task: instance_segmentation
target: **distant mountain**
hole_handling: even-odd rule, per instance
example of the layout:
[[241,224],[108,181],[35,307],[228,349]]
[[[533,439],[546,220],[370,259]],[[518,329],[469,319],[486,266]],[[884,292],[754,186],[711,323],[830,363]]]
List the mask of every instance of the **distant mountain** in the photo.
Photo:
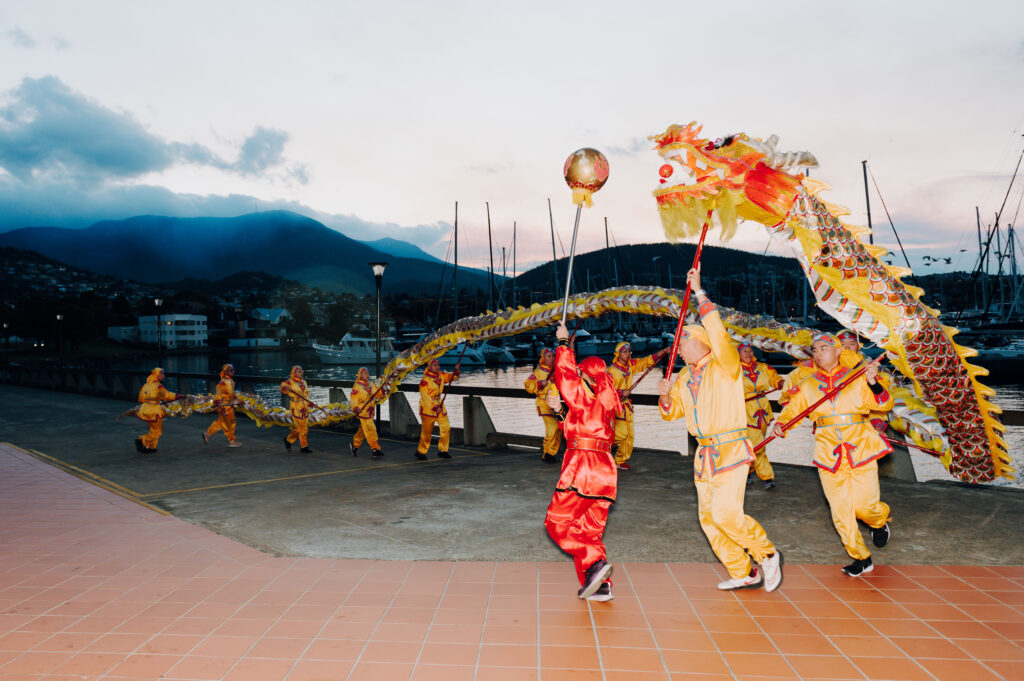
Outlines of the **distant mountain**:
[[377,250],[394,256],[401,257],[417,258],[434,262],[440,263],[444,262],[433,256],[414,245],[407,242],[387,237],[372,241],[363,241],[361,242]]
[[[375,292],[374,278],[368,262],[384,260],[391,264],[383,279],[386,293],[417,293],[437,289],[443,265],[439,260],[393,254],[352,239],[312,219],[287,211],[270,211],[229,218],[180,218],[156,216],[140,216],[118,221],[102,221],[84,229],[29,227],[0,234],[0,245],[35,250],[51,258],[93,272],[152,283],[178,281],[187,278],[217,280],[240,270],[263,271],[331,291],[361,294]],[[460,287],[488,289],[488,280],[485,271],[460,269]]]

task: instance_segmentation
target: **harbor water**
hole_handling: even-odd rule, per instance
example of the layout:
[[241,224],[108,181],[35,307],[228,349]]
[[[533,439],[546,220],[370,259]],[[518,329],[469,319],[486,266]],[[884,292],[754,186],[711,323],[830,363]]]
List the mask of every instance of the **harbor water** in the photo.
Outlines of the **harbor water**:
[[[290,351],[213,353],[165,356],[163,366],[169,372],[217,373],[224,362],[232,362],[238,375],[263,375],[269,381],[256,387],[256,392],[270,404],[279,404],[280,400],[277,384],[287,378],[291,365],[302,365],[308,379],[354,380],[358,366],[321,364],[312,350],[299,349]],[[685,421],[665,422],[653,406],[636,406],[635,413],[635,446],[686,452]],[[532,400],[484,397],[483,399],[497,431],[542,436],[544,432],[542,421],[537,415]],[[501,388],[521,388],[534,367],[526,365],[511,365],[500,367],[471,367],[463,370],[459,385]],[[790,432],[785,440],[775,440],[767,445],[767,454],[772,461],[809,466],[813,439],[806,423]],[[1016,481],[998,480],[992,485],[1024,488],[1024,427],[1008,426],[1005,436],[1017,476]],[[918,451],[910,450],[918,480],[954,480],[937,459]],[[1005,409],[1024,410],[1024,384],[996,384],[994,403]],[[453,428],[462,426],[462,401],[456,395],[445,402]],[[656,370],[650,373],[634,391],[638,394],[656,394],[660,372]],[[321,404],[328,401],[328,388],[310,386],[311,399]],[[153,366],[134,362],[116,367],[147,372]],[[414,410],[418,410],[418,392],[407,392],[407,397]],[[406,376],[405,383],[417,384],[422,373],[418,371]],[[389,418],[386,403],[382,408],[382,418]],[[186,390],[204,390],[201,384]]]

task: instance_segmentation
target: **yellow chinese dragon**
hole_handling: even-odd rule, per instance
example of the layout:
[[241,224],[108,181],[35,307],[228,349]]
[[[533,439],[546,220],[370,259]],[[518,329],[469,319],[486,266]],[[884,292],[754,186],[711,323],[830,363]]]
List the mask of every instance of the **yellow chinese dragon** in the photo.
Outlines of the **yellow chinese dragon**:
[[[1011,478],[1013,473],[998,414],[1002,411],[988,400],[995,392],[976,380],[989,372],[965,361],[978,353],[953,342],[957,330],[940,324],[937,311],[921,303],[921,289],[903,284],[900,278],[910,270],[885,265],[879,259],[886,249],[862,243],[858,237],[868,230],[849,225],[838,219],[850,211],[818,198],[827,185],[803,176],[796,168],[818,165],[814,157],[808,152],[777,152],[777,137],[762,140],[738,134],[715,140],[700,138],[701,125],[670,125],[665,132],[650,138],[666,164],[661,171],[663,185],[654,193],[665,230],[671,240],[697,234],[710,209],[717,215],[724,240],[733,235],[738,219],[762,223],[774,237],[789,244],[805,273],[821,309],[885,350],[899,372],[911,381],[916,394],[941,425],[943,462],[951,474],[966,482],[990,482],[998,476]],[[670,182],[678,169],[682,182]]]
[[[1014,476],[998,416],[1000,409],[988,401],[994,392],[976,380],[988,371],[965,362],[977,352],[954,344],[955,329],[940,325],[935,311],[920,303],[921,289],[905,286],[899,279],[907,270],[886,266],[878,259],[886,250],[861,243],[858,236],[867,232],[839,221],[848,211],[817,198],[827,186],[790,170],[817,164],[809,152],[779,153],[774,136],[765,141],[739,134],[713,141],[699,138],[701,127],[674,125],[650,139],[667,163],[661,170],[662,186],[654,192],[667,236],[673,240],[697,234],[711,209],[721,225],[723,238],[730,238],[739,219],[761,222],[776,237],[789,242],[809,281],[821,309],[885,350],[907,385],[894,388],[896,402],[889,424],[921,446],[937,450],[950,473],[964,482],[981,483]],[[561,300],[463,318],[444,327],[391,360],[373,389],[376,404],[387,400],[410,372],[466,342],[470,343],[519,334],[556,324],[561,316]],[[676,319],[681,311],[683,291],[658,287],[627,287],[570,296],[566,315],[573,320],[613,313],[640,314]],[[798,359],[808,359],[814,330],[719,307],[730,335],[770,352],[784,352]],[[263,426],[291,424],[289,410],[269,406],[256,396],[240,393],[235,407]],[[347,403],[332,403],[310,412],[310,426],[327,426],[356,417]],[[213,412],[212,395],[189,395],[185,400],[164,406],[168,417]],[[699,320],[691,300],[687,321]],[[684,182],[669,182],[678,170]]]

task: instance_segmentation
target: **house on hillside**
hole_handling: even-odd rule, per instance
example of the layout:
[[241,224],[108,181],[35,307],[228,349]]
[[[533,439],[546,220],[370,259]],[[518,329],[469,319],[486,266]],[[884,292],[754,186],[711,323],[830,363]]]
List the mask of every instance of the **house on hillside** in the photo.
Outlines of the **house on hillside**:
[[290,322],[294,321],[294,317],[284,308],[253,308],[252,315],[254,319],[263,321],[272,326],[285,326]]

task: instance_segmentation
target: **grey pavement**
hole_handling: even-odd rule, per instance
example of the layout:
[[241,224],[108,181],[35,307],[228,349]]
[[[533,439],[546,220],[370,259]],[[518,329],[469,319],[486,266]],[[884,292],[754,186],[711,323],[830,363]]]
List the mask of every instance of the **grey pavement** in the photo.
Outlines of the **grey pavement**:
[[[552,561],[567,558],[547,537],[542,521],[558,472],[558,465],[544,464],[534,449],[491,450],[453,445],[451,460],[438,459],[434,445],[426,462],[414,460],[415,442],[383,437],[384,459],[371,459],[366,444],[357,458],[349,453],[350,433],[311,428],[312,455],[287,454],[282,443],[285,428],[260,428],[240,414],[237,421],[241,448],[229,449],[221,433],[206,446],[200,435],[214,417],[200,414],[187,419],[167,419],[157,454],[138,455],[132,441],[146,429],[136,418],[115,419],[132,403],[0,384],[0,439],[80,476],[246,544],[274,554],[293,556],[413,560]],[[1011,488],[974,487],[954,482],[914,483],[882,479],[882,498],[894,508],[893,539],[888,547],[873,550],[876,564],[1024,565],[1024,491]],[[609,519],[605,539],[611,561],[706,562],[716,561],[697,522],[691,459],[677,454],[639,451],[632,459],[633,469],[619,473],[618,501]],[[763,525],[789,562],[841,565],[848,561],[831,522],[814,468],[777,464],[777,488],[765,491],[759,481],[747,487],[746,511]]]

